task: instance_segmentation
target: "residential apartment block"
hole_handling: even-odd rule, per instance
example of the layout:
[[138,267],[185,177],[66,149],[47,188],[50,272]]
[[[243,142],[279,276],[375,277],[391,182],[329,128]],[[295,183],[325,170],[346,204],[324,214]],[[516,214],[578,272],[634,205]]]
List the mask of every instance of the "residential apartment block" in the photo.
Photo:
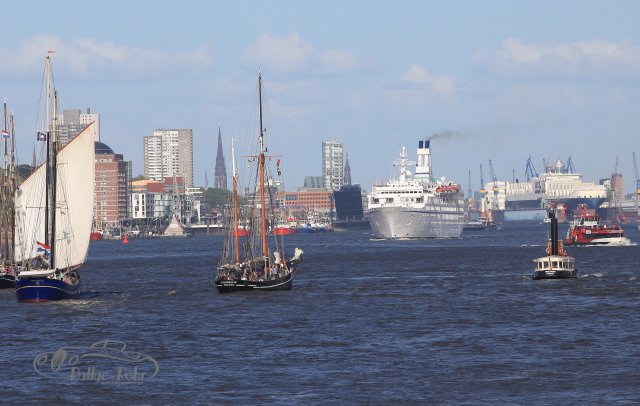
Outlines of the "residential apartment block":
[[153,136],[144,136],[144,174],[145,178],[157,181],[162,181],[166,178],[179,177],[183,178],[187,187],[193,187],[193,135],[191,129],[160,129],[154,131]]
[[338,190],[343,184],[343,148],[342,143],[337,141],[324,141],[322,144],[322,174],[325,188],[331,190]]

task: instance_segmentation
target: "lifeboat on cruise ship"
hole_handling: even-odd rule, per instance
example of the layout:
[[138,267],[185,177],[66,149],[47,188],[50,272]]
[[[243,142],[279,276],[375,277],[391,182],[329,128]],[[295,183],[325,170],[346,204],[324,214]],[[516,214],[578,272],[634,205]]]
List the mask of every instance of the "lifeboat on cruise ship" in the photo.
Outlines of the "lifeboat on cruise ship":
[[439,186],[435,189],[437,193],[452,193],[450,194],[456,193],[460,190],[459,186],[455,184],[451,184],[447,185]]

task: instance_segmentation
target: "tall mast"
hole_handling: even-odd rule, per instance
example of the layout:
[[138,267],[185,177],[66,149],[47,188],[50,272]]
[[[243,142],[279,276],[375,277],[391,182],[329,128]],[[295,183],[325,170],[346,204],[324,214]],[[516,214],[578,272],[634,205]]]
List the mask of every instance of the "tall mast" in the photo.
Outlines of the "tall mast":
[[56,268],[55,260],[56,258],[55,254],[56,250],[56,222],[57,190],[57,155],[58,149],[57,118],[58,114],[57,107],[57,92],[54,88],[53,97],[53,110],[54,118],[53,116],[52,147],[51,164],[52,180],[51,188],[52,190],[51,225],[51,252],[50,257],[52,270]]
[[261,71],[259,74],[259,120],[260,127],[259,146],[259,167],[260,187],[261,209],[262,233],[262,252],[264,257],[268,258],[269,256],[267,240],[267,225],[265,201],[265,169],[264,138],[262,103],[262,86]]
[[17,171],[15,157],[15,127],[13,111],[12,111],[10,120],[11,136],[11,142],[10,185],[10,197],[9,201],[10,207],[10,215],[11,245],[11,260],[15,262],[15,194],[17,183]]
[[50,78],[51,64],[50,56],[47,54],[45,61],[45,107],[44,128],[46,135],[46,158],[45,165],[46,171],[45,204],[45,215],[44,232],[45,244],[49,245],[51,240],[49,231],[51,198],[51,175],[50,161],[52,145],[51,144],[51,127],[49,119],[51,100],[52,95]]
[[232,155],[232,167],[233,189],[233,197],[234,219],[234,223],[235,257],[236,263],[240,263],[239,237],[238,232],[238,219],[239,215],[237,190],[237,180],[238,176],[236,167],[235,156],[235,149],[234,140],[232,137],[231,141]]
[[9,258],[9,215],[10,211],[9,200],[9,170],[8,141],[7,118],[7,110],[6,97],[4,100],[4,124],[2,134],[3,132],[4,146],[4,169],[1,180],[2,185],[1,188],[1,194],[0,198],[4,207],[3,208],[2,218],[0,220],[1,233],[0,240],[1,238],[0,244],[2,247],[2,253],[4,258]]
[[47,138],[46,170],[45,221],[45,244],[49,245],[51,250],[50,257],[50,265],[51,269],[55,269],[55,258],[56,196],[56,177],[57,133],[57,94],[53,86],[51,59],[48,53],[45,63],[46,89],[45,122]]

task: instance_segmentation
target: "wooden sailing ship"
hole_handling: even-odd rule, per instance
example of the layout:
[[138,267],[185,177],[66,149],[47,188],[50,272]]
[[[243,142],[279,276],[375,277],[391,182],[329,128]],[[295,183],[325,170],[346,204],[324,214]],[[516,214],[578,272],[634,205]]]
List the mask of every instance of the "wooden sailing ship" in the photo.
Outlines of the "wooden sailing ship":
[[[238,173],[235,160],[235,149],[232,141],[232,173],[233,179],[232,214],[229,218],[228,230],[214,283],[217,290],[221,293],[240,291],[262,291],[287,290],[292,288],[294,274],[302,260],[303,249],[295,248],[293,255],[290,259],[285,259],[283,252],[282,239],[268,233],[269,224],[274,223],[274,197],[267,185],[269,184],[263,120],[262,93],[262,77],[260,73],[258,77],[259,123],[258,154],[251,157],[257,161],[255,195],[251,200],[252,204],[240,210],[238,199]],[[242,224],[249,224],[248,231],[241,241],[239,225],[242,219]]]

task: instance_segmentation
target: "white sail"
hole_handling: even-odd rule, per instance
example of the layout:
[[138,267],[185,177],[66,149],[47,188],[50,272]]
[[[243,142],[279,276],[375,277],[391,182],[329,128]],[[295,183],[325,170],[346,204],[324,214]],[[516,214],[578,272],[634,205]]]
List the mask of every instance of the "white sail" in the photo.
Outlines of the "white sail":
[[[91,123],[59,152],[57,156],[56,217],[55,244],[54,258],[56,268],[63,269],[77,267],[85,262],[88,250],[93,217],[95,178],[95,124]],[[44,242],[45,184],[45,168],[43,164],[21,185],[16,193],[16,260],[21,261],[37,257],[37,242]]]

